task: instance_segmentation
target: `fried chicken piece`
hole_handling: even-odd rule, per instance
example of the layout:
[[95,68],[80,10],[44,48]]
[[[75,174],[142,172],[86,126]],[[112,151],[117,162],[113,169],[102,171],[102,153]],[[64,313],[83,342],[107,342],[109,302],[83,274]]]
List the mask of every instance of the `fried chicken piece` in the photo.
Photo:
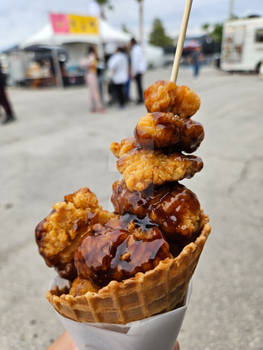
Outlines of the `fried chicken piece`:
[[120,143],[116,142],[113,142],[110,147],[110,149],[114,155],[118,158],[127,153],[133,149],[139,147],[138,143],[137,143],[135,138],[131,137],[128,137],[128,138],[121,140],[121,142]]
[[35,233],[36,241],[38,245],[40,253],[46,261],[47,265],[56,267],[61,277],[72,279],[76,276],[76,271],[73,262],[74,256],[74,252],[81,240],[83,235],[90,229],[90,226],[98,222],[103,224],[115,215],[104,210],[99,205],[96,196],[87,188],[82,188],[75,193],[65,196],[64,201],[56,203],[53,207],[53,211],[43,220],[36,226]]
[[88,292],[98,292],[98,291],[100,288],[91,281],[87,279],[83,279],[79,277],[78,277],[74,279],[74,280],[69,291],[69,294],[75,297],[78,296],[80,296],[85,294]]
[[[117,162],[117,168],[123,176],[126,184],[129,190],[142,191],[148,187],[152,183],[158,185],[160,185],[166,182],[177,181],[186,178],[191,178],[194,174],[202,169],[203,165],[201,158],[194,156],[185,155],[178,153],[166,154],[160,151],[141,148],[134,148],[130,143],[131,150],[125,154],[124,149],[129,149],[126,144],[129,144],[129,140],[127,139],[122,141],[116,154],[117,155],[121,155]],[[122,142],[125,146],[121,146]]]
[[152,224],[151,227],[144,227],[137,221],[132,221],[133,217],[129,216],[118,220],[114,219],[103,226],[99,224],[94,226],[94,230],[91,234],[87,234],[77,249],[75,255],[75,265],[80,277],[92,280],[96,285],[105,286],[112,280],[120,281],[132,277],[138,272],[145,272],[154,268],[162,260],[170,256],[169,247],[161,232],[156,225]]
[[184,151],[188,153],[191,153],[197,149],[204,138],[204,131],[201,124],[190,119],[185,119],[181,117],[172,115],[174,113],[168,113],[155,112],[151,113],[148,113],[139,120],[135,130],[135,136],[138,143],[144,147],[153,148],[158,148],[173,147],[177,152]]
[[190,117],[197,112],[200,106],[200,100],[199,96],[186,86],[177,86],[174,82],[168,81],[158,81],[153,84],[145,90],[144,94],[145,100],[145,104],[148,112],[171,112],[180,116],[184,118]]
[[140,218],[148,217],[154,222],[158,224],[169,243],[182,242],[190,239],[199,231],[201,222],[201,211],[199,202],[196,195],[184,186],[176,182],[167,184],[160,186],[155,186],[151,185],[142,192],[136,191],[129,191],[124,181],[116,181],[113,185],[113,194],[111,198],[116,213],[120,214],[129,213],[136,215]]

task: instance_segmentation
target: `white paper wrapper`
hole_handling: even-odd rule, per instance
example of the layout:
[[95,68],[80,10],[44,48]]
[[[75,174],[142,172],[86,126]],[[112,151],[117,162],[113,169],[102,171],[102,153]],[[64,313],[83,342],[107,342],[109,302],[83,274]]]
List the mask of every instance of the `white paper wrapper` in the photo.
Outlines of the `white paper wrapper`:
[[[66,318],[57,313],[59,318],[67,332],[69,333],[79,350],[144,350],[148,349],[155,350],[171,350],[179,333],[190,298],[192,286],[190,281],[184,306],[168,312],[147,318],[143,320],[137,321],[122,325],[99,323],[80,323]],[[62,287],[65,282],[57,276],[50,286],[54,287],[56,285]]]

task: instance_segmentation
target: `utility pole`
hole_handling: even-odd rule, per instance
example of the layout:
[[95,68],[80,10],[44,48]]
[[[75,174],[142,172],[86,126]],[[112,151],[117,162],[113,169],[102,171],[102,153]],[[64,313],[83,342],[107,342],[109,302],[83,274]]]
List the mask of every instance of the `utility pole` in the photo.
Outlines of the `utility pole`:
[[234,16],[234,0],[230,0],[229,7],[229,19],[232,19]]

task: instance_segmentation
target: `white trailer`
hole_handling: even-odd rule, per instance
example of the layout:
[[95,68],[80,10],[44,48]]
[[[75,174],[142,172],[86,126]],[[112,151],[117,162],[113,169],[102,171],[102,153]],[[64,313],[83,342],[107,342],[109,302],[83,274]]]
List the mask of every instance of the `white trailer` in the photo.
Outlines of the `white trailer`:
[[221,64],[221,69],[228,71],[254,71],[258,72],[260,67],[261,62],[263,62],[263,16],[258,18],[252,18],[233,20],[226,21],[224,25],[222,45]]

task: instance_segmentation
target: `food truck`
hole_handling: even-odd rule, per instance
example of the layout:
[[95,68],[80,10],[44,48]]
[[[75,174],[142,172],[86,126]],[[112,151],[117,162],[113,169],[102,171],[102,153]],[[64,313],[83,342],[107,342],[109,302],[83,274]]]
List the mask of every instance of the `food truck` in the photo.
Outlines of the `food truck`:
[[257,18],[236,19],[225,22],[223,32],[221,63],[221,69],[228,71],[253,71],[258,72],[263,61],[263,17],[255,17]]

